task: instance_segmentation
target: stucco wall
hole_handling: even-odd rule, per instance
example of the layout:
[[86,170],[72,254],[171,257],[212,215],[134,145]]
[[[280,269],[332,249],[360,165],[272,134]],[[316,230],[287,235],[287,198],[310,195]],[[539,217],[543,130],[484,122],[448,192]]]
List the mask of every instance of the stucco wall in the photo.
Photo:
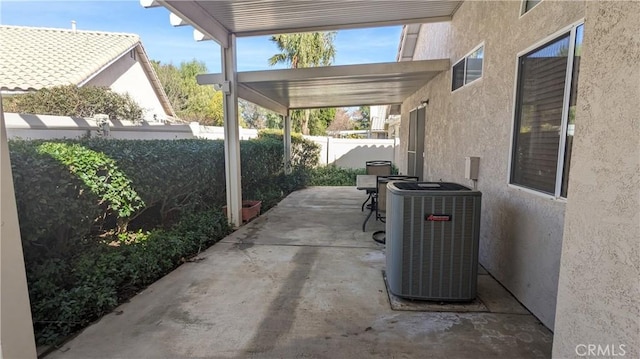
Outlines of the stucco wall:
[[144,118],[148,121],[152,121],[155,114],[159,120],[167,117],[164,110],[150,81],[145,72],[143,67],[138,58],[139,54],[136,55],[136,59],[132,58],[129,54],[126,54],[119,59],[95,77],[89,81],[86,85],[93,86],[106,86],[119,93],[128,93],[145,111]]
[[480,156],[480,171],[478,188],[483,194],[480,251],[480,262],[510,291],[549,328],[554,329],[558,277],[564,224],[565,202],[519,190],[508,185],[508,174],[513,114],[517,54],[584,17],[584,3],[544,1],[520,18],[520,1],[493,2],[467,1],[458,9],[450,25],[435,24],[423,25],[414,59],[432,59],[447,53],[452,65],[484,41],[484,65],[482,78],[452,93],[451,88],[451,71],[442,73],[402,104],[402,114],[400,160],[399,164],[402,171],[406,171],[406,152],[409,111],[428,98],[425,133],[425,179],[451,181],[472,185],[464,177],[465,156]]
[[[440,23],[434,23],[427,26],[423,25],[419,34],[414,53],[414,59],[434,60],[437,59],[449,58],[452,53],[452,50],[455,44],[451,41],[452,31],[451,22],[444,22]],[[437,38],[437,42],[433,40]]]
[[621,356],[640,359],[640,124],[638,112],[640,97],[640,2],[587,2],[583,57],[580,74],[577,119],[567,206],[557,309],[553,356],[559,358],[577,357],[585,353],[589,345],[599,346],[610,353],[607,357]]

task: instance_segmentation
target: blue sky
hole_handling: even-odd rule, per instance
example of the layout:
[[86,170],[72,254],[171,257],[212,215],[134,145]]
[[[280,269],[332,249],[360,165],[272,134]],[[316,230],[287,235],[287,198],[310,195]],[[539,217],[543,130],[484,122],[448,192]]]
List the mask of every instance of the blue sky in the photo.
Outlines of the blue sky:
[[[76,21],[78,30],[88,30],[133,33],[139,35],[150,58],[161,62],[178,64],[183,61],[195,59],[205,62],[210,72],[220,72],[220,49],[218,44],[212,41],[200,42],[193,41],[191,26],[173,27],[169,24],[169,12],[163,7],[148,9],[142,8],[137,0],[87,1],[55,1],[0,0],[0,23],[4,25],[12,25],[63,28],[70,28],[72,19]],[[382,62],[395,62],[401,27],[390,27],[339,31],[335,39],[336,53],[335,65]],[[276,46],[264,37],[239,38],[237,46],[238,68],[241,71],[270,69],[266,60],[278,51]]]

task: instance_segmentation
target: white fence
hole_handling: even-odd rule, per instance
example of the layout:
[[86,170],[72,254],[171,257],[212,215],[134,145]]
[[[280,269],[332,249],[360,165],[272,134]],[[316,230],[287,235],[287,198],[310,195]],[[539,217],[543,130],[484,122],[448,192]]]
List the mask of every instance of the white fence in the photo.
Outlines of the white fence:
[[[138,125],[126,122],[110,122],[108,128],[101,128],[94,119],[75,117],[5,113],[5,118],[8,138],[39,139],[50,139],[88,137],[99,136],[100,131],[108,130],[108,138],[121,139],[186,139],[193,138],[216,139],[224,139],[224,127],[204,126],[194,123],[187,125],[148,124]],[[329,137],[304,136],[321,146],[320,163],[325,164],[333,164],[340,167],[353,168],[363,168],[366,160],[394,160],[394,152],[397,145],[393,139],[341,139]],[[258,130],[240,128],[240,140],[246,140],[257,137]]]
[[393,161],[396,144],[394,139],[345,139],[328,137],[308,136],[304,136],[321,146],[320,163],[325,164],[333,164],[339,167],[350,168],[364,168],[366,160],[386,160]]

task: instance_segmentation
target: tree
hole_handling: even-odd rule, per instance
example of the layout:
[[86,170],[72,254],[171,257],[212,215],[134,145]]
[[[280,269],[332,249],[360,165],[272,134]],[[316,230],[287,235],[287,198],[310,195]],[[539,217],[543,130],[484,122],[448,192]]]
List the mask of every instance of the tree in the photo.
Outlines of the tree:
[[183,82],[179,69],[172,64],[162,64],[157,61],[151,61],[152,65],[156,74],[157,75],[170,102],[177,115],[186,107],[187,95],[185,91],[183,91]]
[[325,66],[330,66],[335,58],[335,49],[333,42],[335,38],[336,32],[316,32],[312,33],[283,34],[271,36],[270,40],[276,44],[280,52],[269,58],[269,65],[273,66],[279,63],[285,63],[291,68],[301,68]]
[[352,118],[355,122],[354,129],[358,130],[362,130],[369,129],[370,125],[370,106],[361,106],[353,112]]
[[244,99],[239,99],[239,113],[244,124],[240,124],[244,127],[259,129],[271,128],[272,129],[282,129],[282,121],[281,116]]
[[182,119],[186,121],[193,121],[198,122],[203,125],[214,125],[219,126],[223,125],[224,118],[223,111],[223,99],[222,92],[216,91],[210,86],[202,86],[197,83],[196,76],[208,72],[205,63],[195,60],[188,62],[182,62],[178,68],[172,64],[162,64],[156,61],[152,61],[153,66],[167,96],[177,115]]
[[327,128],[327,131],[331,132],[335,132],[353,129],[353,123],[349,114],[344,108],[341,108],[336,110],[335,118],[334,119]]
[[267,112],[266,119],[266,127],[270,129],[281,129],[283,128],[282,117],[276,114],[271,112]]
[[333,122],[336,116],[336,108],[325,108],[321,109],[315,109],[309,111],[309,135],[326,135],[326,131],[328,126]]
[[262,129],[266,127],[266,117],[264,113],[260,107],[248,101],[241,99],[239,99],[240,114],[249,128]]
[[[283,34],[273,36],[269,39],[276,44],[280,52],[272,56],[268,61],[270,66],[282,63],[286,64],[291,68],[301,68],[325,66],[330,66],[335,58],[336,51],[333,42],[335,38],[336,32],[315,32],[311,33]],[[323,127],[321,122],[310,125],[312,118],[312,112],[316,112],[316,119],[322,120],[325,116],[317,112],[319,110],[303,110],[302,112],[298,111],[292,111],[293,127],[306,135],[310,134],[324,134],[327,123]]]

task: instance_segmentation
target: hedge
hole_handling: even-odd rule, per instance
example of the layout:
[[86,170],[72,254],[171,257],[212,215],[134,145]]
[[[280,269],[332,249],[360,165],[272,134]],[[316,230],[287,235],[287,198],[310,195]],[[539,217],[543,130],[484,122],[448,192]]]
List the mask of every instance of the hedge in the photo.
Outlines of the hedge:
[[308,184],[311,186],[356,186],[356,176],[366,174],[366,168],[357,169],[343,168],[329,165],[315,168],[311,172],[311,176]]
[[91,117],[97,114],[107,114],[111,120],[128,120],[134,122],[141,122],[145,111],[127,94],[121,94],[114,92],[107,87],[91,86],[78,87],[74,85],[66,85],[49,88],[45,88],[32,92],[3,98],[4,111],[8,112],[66,116]]
[[[223,142],[207,140],[109,140],[92,138],[75,140],[13,140],[9,142],[16,196],[36,338],[39,344],[54,342],[89,323],[114,308],[117,304],[228,234],[230,230],[221,212],[225,199],[224,162]],[[258,139],[241,142],[243,198],[262,200],[265,211],[289,193],[306,185],[311,167],[317,164],[319,150],[316,145],[300,138],[293,141],[295,154],[290,175],[284,175],[282,139],[276,134],[267,134]]]

